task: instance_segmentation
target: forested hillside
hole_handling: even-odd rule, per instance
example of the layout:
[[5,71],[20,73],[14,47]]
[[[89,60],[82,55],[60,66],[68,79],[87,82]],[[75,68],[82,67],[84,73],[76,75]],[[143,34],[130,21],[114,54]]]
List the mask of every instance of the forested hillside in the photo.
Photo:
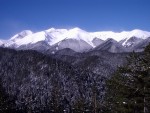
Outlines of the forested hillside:
[[105,100],[105,104],[107,109],[107,113],[149,113],[150,111],[150,45],[148,45],[145,49],[143,53],[144,54],[138,55],[136,53],[132,53],[128,58],[128,62],[127,65],[122,66],[118,68],[118,69],[114,74],[109,80],[107,80]]
[[[2,88],[7,95],[8,102],[14,106],[6,106],[0,109],[4,112],[10,110],[10,111],[14,110],[16,112],[40,112],[38,113],[45,112],[43,113],[50,112],[61,113],[66,110],[68,112],[78,112],[85,111],[93,112],[94,109],[100,110],[102,109],[100,105],[103,101],[104,95],[104,91],[105,77],[92,72],[86,69],[84,71],[80,68],[75,68],[68,63],[63,62],[42,54],[35,51],[17,51],[10,49],[0,48],[0,70],[1,84]],[[3,106],[3,98],[1,103]],[[9,101],[10,98],[13,101]]]
[[129,113],[149,113],[150,98],[149,100],[150,90],[150,83],[149,71],[150,46],[146,46],[144,53],[130,53],[130,57],[128,53],[124,54],[124,53],[119,54],[104,52],[106,51],[97,51],[79,54],[80,53],[70,52],[72,54],[67,54],[65,50],[61,51],[54,55],[48,54],[43,54],[36,51],[30,50],[23,50],[17,51],[12,49],[4,48],[0,48],[0,111],[3,113],[7,112],[22,113],[52,113],[61,113],[65,112],[70,113],[80,113],[84,112],[89,113]]

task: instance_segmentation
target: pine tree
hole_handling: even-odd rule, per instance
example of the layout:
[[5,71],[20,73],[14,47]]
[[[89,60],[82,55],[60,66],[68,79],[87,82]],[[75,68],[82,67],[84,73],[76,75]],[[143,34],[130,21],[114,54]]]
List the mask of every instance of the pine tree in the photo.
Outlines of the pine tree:
[[107,83],[106,104],[109,111],[113,113],[146,113],[150,112],[150,88],[150,45],[148,45],[145,49],[143,53],[144,54],[137,54],[133,52],[131,56],[126,60],[128,61],[127,65],[120,67],[116,72],[107,82]]

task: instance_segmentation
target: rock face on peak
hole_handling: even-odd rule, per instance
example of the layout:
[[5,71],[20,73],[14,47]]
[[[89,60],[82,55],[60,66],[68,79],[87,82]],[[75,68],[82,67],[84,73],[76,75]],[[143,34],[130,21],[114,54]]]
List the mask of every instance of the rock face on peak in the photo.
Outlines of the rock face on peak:
[[124,47],[116,41],[115,40],[110,38],[111,39],[108,39],[94,49],[94,50],[98,50],[107,51],[114,53],[126,52],[125,47]]
[[22,45],[17,48],[19,50],[35,50],[43,52],[49,49],[50,48],[49,44],[45,41],[40,41],[34,44]]
[[103,40],[96,37],[92,40],[92,44],[93,43],[95,47],[103,43],[104,41]]
[[93,48],[92,47],[92,46],[88,44],[88,43],[83,40],[70,39],[67,39],[63,40],[59,42],[50,48],[51,52],[55,52],[62,49],[69,48],[77,52],[82,52],[86,51]]
[[58,48],[60,49],[69,48],[77,52],[83,52],[88,50],[92,48],[92,46],[88,44],[88,43],[83,40],[69,39],[67,39],[62,41],[58,44]]
[[123,41],[122,45],[125,47],[132,47],[144,40],[144,39],[133,36],[133,37],[130,38]]
[[136,51],[134,52],[139,52],[143,51],[143,50],[150,42],[150,37],[146,39],[141,41],[132,47],[132,50]]

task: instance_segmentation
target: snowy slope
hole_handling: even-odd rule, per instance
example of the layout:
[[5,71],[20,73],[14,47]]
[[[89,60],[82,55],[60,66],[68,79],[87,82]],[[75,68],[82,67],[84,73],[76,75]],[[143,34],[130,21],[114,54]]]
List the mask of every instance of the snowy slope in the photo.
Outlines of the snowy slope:
[[[95,47],[92,42],[92,41],[94,37],[91,37],[89,33],[79,28],[75,28],[67,30],[68,29],[54,29],[53,27],[53,30],[49,29],[51,30],[46,30],[47,37],[48,35],[50,38],[51,38],[49,42],[50,45],[53,45],[65,39],[65,40],[68,39],[82,40],[86,42],[92,46],[93,47]],[[46,38],[50,39],[48,37]]]
[[0,46],[3,45],[3,41],[1,39],[0,42]]
[[9,40],[12,44],[16,44],[18,46],[24,45],[28,44],[35,43],[37,42],[45,39],[45,34],[42,30],[42,32],[32,33],[30,31],[29,35],[28,32],[26,32],[22,31],[26,34],[24,35],[20,35],[22,32],[14,36]]
[[150,36],[150,32],[144,31],[138,29],[134,29],[136,30],[128,31],[117,32],[107,31],[96,32],[90,33],[90,34],[97,37],[101,38],[103,40],[107,40],[105,39],[111,38],[117,41],[120,41],[124,39],[128,39],[127,40],[132,37],[138,37],[144,39],[145,39]]
[[108,40],[106,39],[111,38],[117,41],[123,40],[124,39],[128,36],[128,32],[124,31],[119,33],[118,32],[106,31],[102,31],[98,32],[91,32],[90,35],[93,35],[91,36],[99,38],[103,40]]
[[15,40],[24,38],[24,37],[32,34],[32,31],[28,30],[25,30],[13,36],[10,40],[15,41]]
[[117,32],[107,31],[98,32],[90,33],[90,34],[99,38],[103,40],[108,40],[106,39],[111,38],[119,42],[121,42],[122,45],[126,47],[133,46],[138,43],[142,40],[144,40],[148,38],[149,36],[150,38],[150,32],[144,31],[138,29],[134,29],[136,30],[128,31]]

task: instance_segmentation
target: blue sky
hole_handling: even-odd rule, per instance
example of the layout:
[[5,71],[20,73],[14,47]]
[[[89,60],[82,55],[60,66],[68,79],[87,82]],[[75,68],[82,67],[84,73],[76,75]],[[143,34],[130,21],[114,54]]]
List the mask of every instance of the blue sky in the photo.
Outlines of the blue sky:
[[68,28],[79,27],[82,29],[89,31],[98,31],[103,30],[120,31],[125,30],[140,29],[150,31],[150,0],[0,0],[0,38],[7,39],[11,37],[13,35],[23,30],[24,30],[28,29],[33,31],[34,32],[51,28],[51,27],[60,28]]

